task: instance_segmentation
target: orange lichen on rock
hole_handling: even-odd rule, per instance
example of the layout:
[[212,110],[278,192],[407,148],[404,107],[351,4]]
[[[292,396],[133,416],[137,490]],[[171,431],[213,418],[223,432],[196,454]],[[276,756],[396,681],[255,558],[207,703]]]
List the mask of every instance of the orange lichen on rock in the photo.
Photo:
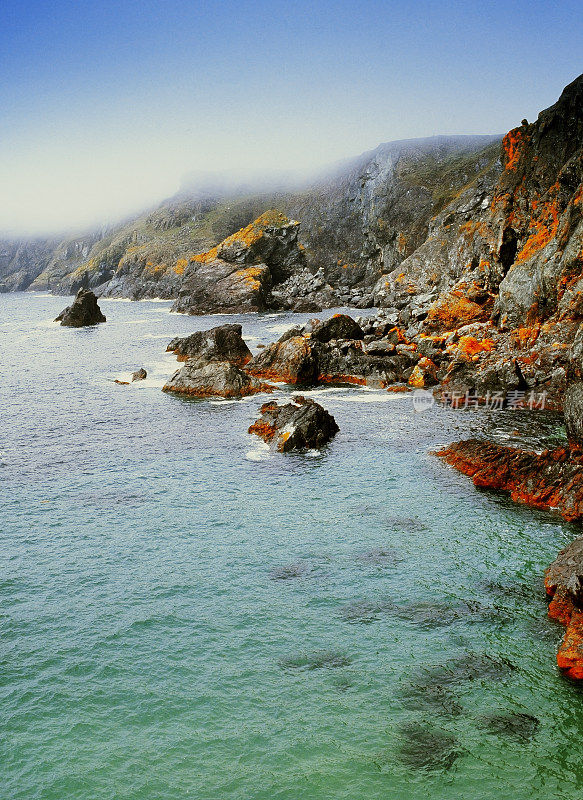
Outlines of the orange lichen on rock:
[[428,328],[436,330],[453,330],[473,322],[484,321],[489,315],[482,306],[464,296],[462,289],[451,292],[438,298],[429,309],[426,322]]
[[189,262],[189,258],[181,258],[183,259],[178,259],[176,264],[174,268],[174,272],[178,275],[182,275]]
[[567,676],[574,680],[583,680],[583,612],[578,610],[574,610],[569,622],[563,639],[557,653],[557,665]]
[[545,571],[545,586],[547,593],[552,599],[549,605],[548,616],[566,626],[566,631],[557,653],[557,664],[566,676],[574,680],[583,680],[583,612],[581,608],[581,578],[583,570],[583,538],[579,537],[559,553],[556,559]]
[[189,258],[190,262],[195,262],[202,263],[206,264],[216,260],[218,253],[218,248],[215,246],[208,251],[203,253],[194,255]]
[[468,335],[461,337],[458,342],[454,345],[460,353],[469,358],[483,352],[491,352],[494,348],[494,341],[487,339],[482,339],[480,340],[475,337]]
[[479,440],[468,440],[453,444],[436,453],[459,471],[471,477],[476,486],[509,492],[513,501],[542,509],[558,509],[562,516],[569,521],[583,520],[583,461],[573,459],[568,449],[560,448],[538,454]]
[[486,237],[488,233],[488,228],[484,223],[477,221],[470,220],[461,225],[459,231],[463,233],[465,237],[471,241],[474,237],[476,233]]
[[531,207],[536,214],[536,218],[531,219],[529,231],[530,235],[516,257],[516,262],[522,262],[530,258],[547,245],[556,235],[559,224],[559,210],[555,196],[559,187],[558,183],[549,189],[549,199],[539,204],[535,201],[531,201]]
[[507,133],[503,139],[503,147],[506,157],[505,171],[515,171],[523,150],[525,139],[523,130],[520,128],[515,128]]
[[264,234],[267,228],[274,227],[282,227],[289,223],[289,219],[282,213],[273,209],[265,212],[247,226],[243,228],[226,238],[221,244],[222,247],[228,247],[235,244],[240,243],[248,247],[258,241]]
[[437,383],[437,367],[433,361],[426,357],[422,357],[415,366],[408,382],[409,386],[413,388],[422,389]]
[[341,374],[334,374],[330,375],[326,374],[319,374],[317,378],[318,383],[332,384],[335,383],[367,386],[367,382],[366,378],[358,376]]
[[511,335],[513,341],[516,346],[522,349],[533,346],[539,336],[541,329],[540,324],[529,327],[521,327],[514,330]]
[[234,274],[239,278],[242,279],[247,286],[252,289],[258,289],[261,287],[261,283],[259,279],[265,270],[261,267],[249,267],[245,269],[239,270]]
[[266,442],[270,442],[275,437],[277,430],[274,425],[262,419],[259,419],[249,427],[248,432],[250,434],[256,434]]

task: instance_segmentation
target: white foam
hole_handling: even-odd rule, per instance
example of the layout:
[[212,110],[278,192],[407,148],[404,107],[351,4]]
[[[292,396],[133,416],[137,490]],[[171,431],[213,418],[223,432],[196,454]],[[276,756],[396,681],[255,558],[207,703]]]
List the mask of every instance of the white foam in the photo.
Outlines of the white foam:
[[259,440],[258,440],[254,448],[248,451],[245,456],[247,460],[254,461],[261,461],[265,460],[269,458],[271,454],[271,450],[268,444]]
[[281,324],[267,326],[269,327],[266,329],[273,333],[282,334],[290,330],[294,326],[292,322],[289,322]]

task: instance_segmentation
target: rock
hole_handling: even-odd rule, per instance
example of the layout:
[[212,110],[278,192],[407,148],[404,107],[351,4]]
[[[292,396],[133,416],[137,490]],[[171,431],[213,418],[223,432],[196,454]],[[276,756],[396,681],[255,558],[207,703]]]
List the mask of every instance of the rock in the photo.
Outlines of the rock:
[[228,362],[214,361],[209,362],[193,359],[189,359],[182,368],[173,375],[162,390],[166,392],[202,398],[209,397],[238,398],[264,392],[271,392],[273,388],[249,375],[237,366]]
[[583,520],[583,459],[574,458],[567,448],[559,448],[539,454],[474,439],[451,444],[435,454],[464,474],[470,476],[477,487],[508,491],[512,500],[542,509],[556,509],[568,521]]
[[71,306],[66,307],[55,320],[60,322],[62,326],[75,327],[79,327],[92,326],[106,321],[106,317],[102,314],[97,302],[97,298],[92,291],[80,288]]
[[569,386],[565,394],[564,403],[564,412],[566,431],[572,449],[583,450],[583,382],[577,381]]
[[566,632],[557,654],[557,665],[567,676],[574,680],[583,680],[583,537],[578,537],[566,548],[561,551],[555,560],[545,572],[545,585],[547,593],[552,599],[549,605],[549,617],[566,625]]
[[437,366],[428,358],[422,357],[414,367],[408,382],[411,387],[421,389],[433,386],[438,383],[437,372]]
[[358,323],[348,315],[340,314],[336,314],[329,319],[316,325],[313,329],[311,334],[312,338],[319,342],[326,343],[333,339],[352,340],[361,340],[365,337],[362,329]]
[[130,384],[130,382],[126,381],[118,380],[120,379],[115,379],[114,382],[115,384],[125,386],[129,386]]
[[272,402],[264,404],[261,408],[261,417],[249,428],[248,432],[259,436],[266,442],[274,442],[279,452],[288,452],[292,450],[311,449],[317,449],[322,447],[332,439],[339,429],[333,416],[328,413],[324,408],[314,401],[300,396],[296,396],[293,403],[282,405]]
[[[322,323],[316,319],[302,328],[294,328],[287,332],[275,343],[266,348],[245,367],[252,374],[263,379],[310,386],[327,383],[385,386],[397,379],[394,372],[395,364],[385,356],[369,353],[370,345],[364,345],[364,334],[359,324],[346,315],[338,315]],[[390,352],[391,346],[389,342],[384,352]],[[348,338],[337,338],[342,334]]]
[[247,369],[249,373],[265,380],[282,381],[291,384],[297,384],[311,386],[316,384],[318,376],[318,365],[317,358],[309,338],[301,334],[297,335],[290,335],[294,330],[283,335],[279,341],[272,344],[267,347],[247,364]]
[[140,368],[140,369],[132,373],[132,382],[144,380],[147,378],[147,372],[144,368]]
[[261,215],[250,224],[224,239],[219,245],[204,253],[191,256],[183,266],[180,295],[172,310],[196,314],[205,314],[215,312],[243,312],[263,310],[271,306],[271,286],[285,281],[296,268],[303,269],[304,253],[299,247],[297,240],[299,223],[273,209]]
[[242,326],[238,324],[226,324],[203,331],[198,331],[187,337],[177,337],[168,344],[167,351],[173,351],[177,356],[179,361],[184,361],[190,358],[197,358],[208,362],[213,361],[225,361],[242,367],[252,358],[252,354],[242,337]]

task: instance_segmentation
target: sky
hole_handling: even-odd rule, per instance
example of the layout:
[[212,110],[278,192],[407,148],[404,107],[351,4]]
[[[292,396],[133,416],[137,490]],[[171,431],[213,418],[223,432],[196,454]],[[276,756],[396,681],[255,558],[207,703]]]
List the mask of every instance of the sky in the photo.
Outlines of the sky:
[[563,87],[583,71],[583,26],[580,0],[465,0],[404,2],[367,0],[270,0],[207,2],[193,0],[2,0],[0,7],[0,230],[16,234],[55,232],[109,222],[149,206],[179,189],[184,174],[200,171],[271,173],[284,170],[313,170],[395,139],[446,134],[503,133],[556,101]]

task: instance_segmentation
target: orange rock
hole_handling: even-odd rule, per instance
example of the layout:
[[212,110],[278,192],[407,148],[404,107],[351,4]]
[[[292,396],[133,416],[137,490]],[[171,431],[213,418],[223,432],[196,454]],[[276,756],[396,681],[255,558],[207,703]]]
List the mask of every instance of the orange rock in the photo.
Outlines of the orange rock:
[[566,675],[574,680],[583,680],[583,612],[575,610],[568,624],[566,632],[557,654],[557,665]]

